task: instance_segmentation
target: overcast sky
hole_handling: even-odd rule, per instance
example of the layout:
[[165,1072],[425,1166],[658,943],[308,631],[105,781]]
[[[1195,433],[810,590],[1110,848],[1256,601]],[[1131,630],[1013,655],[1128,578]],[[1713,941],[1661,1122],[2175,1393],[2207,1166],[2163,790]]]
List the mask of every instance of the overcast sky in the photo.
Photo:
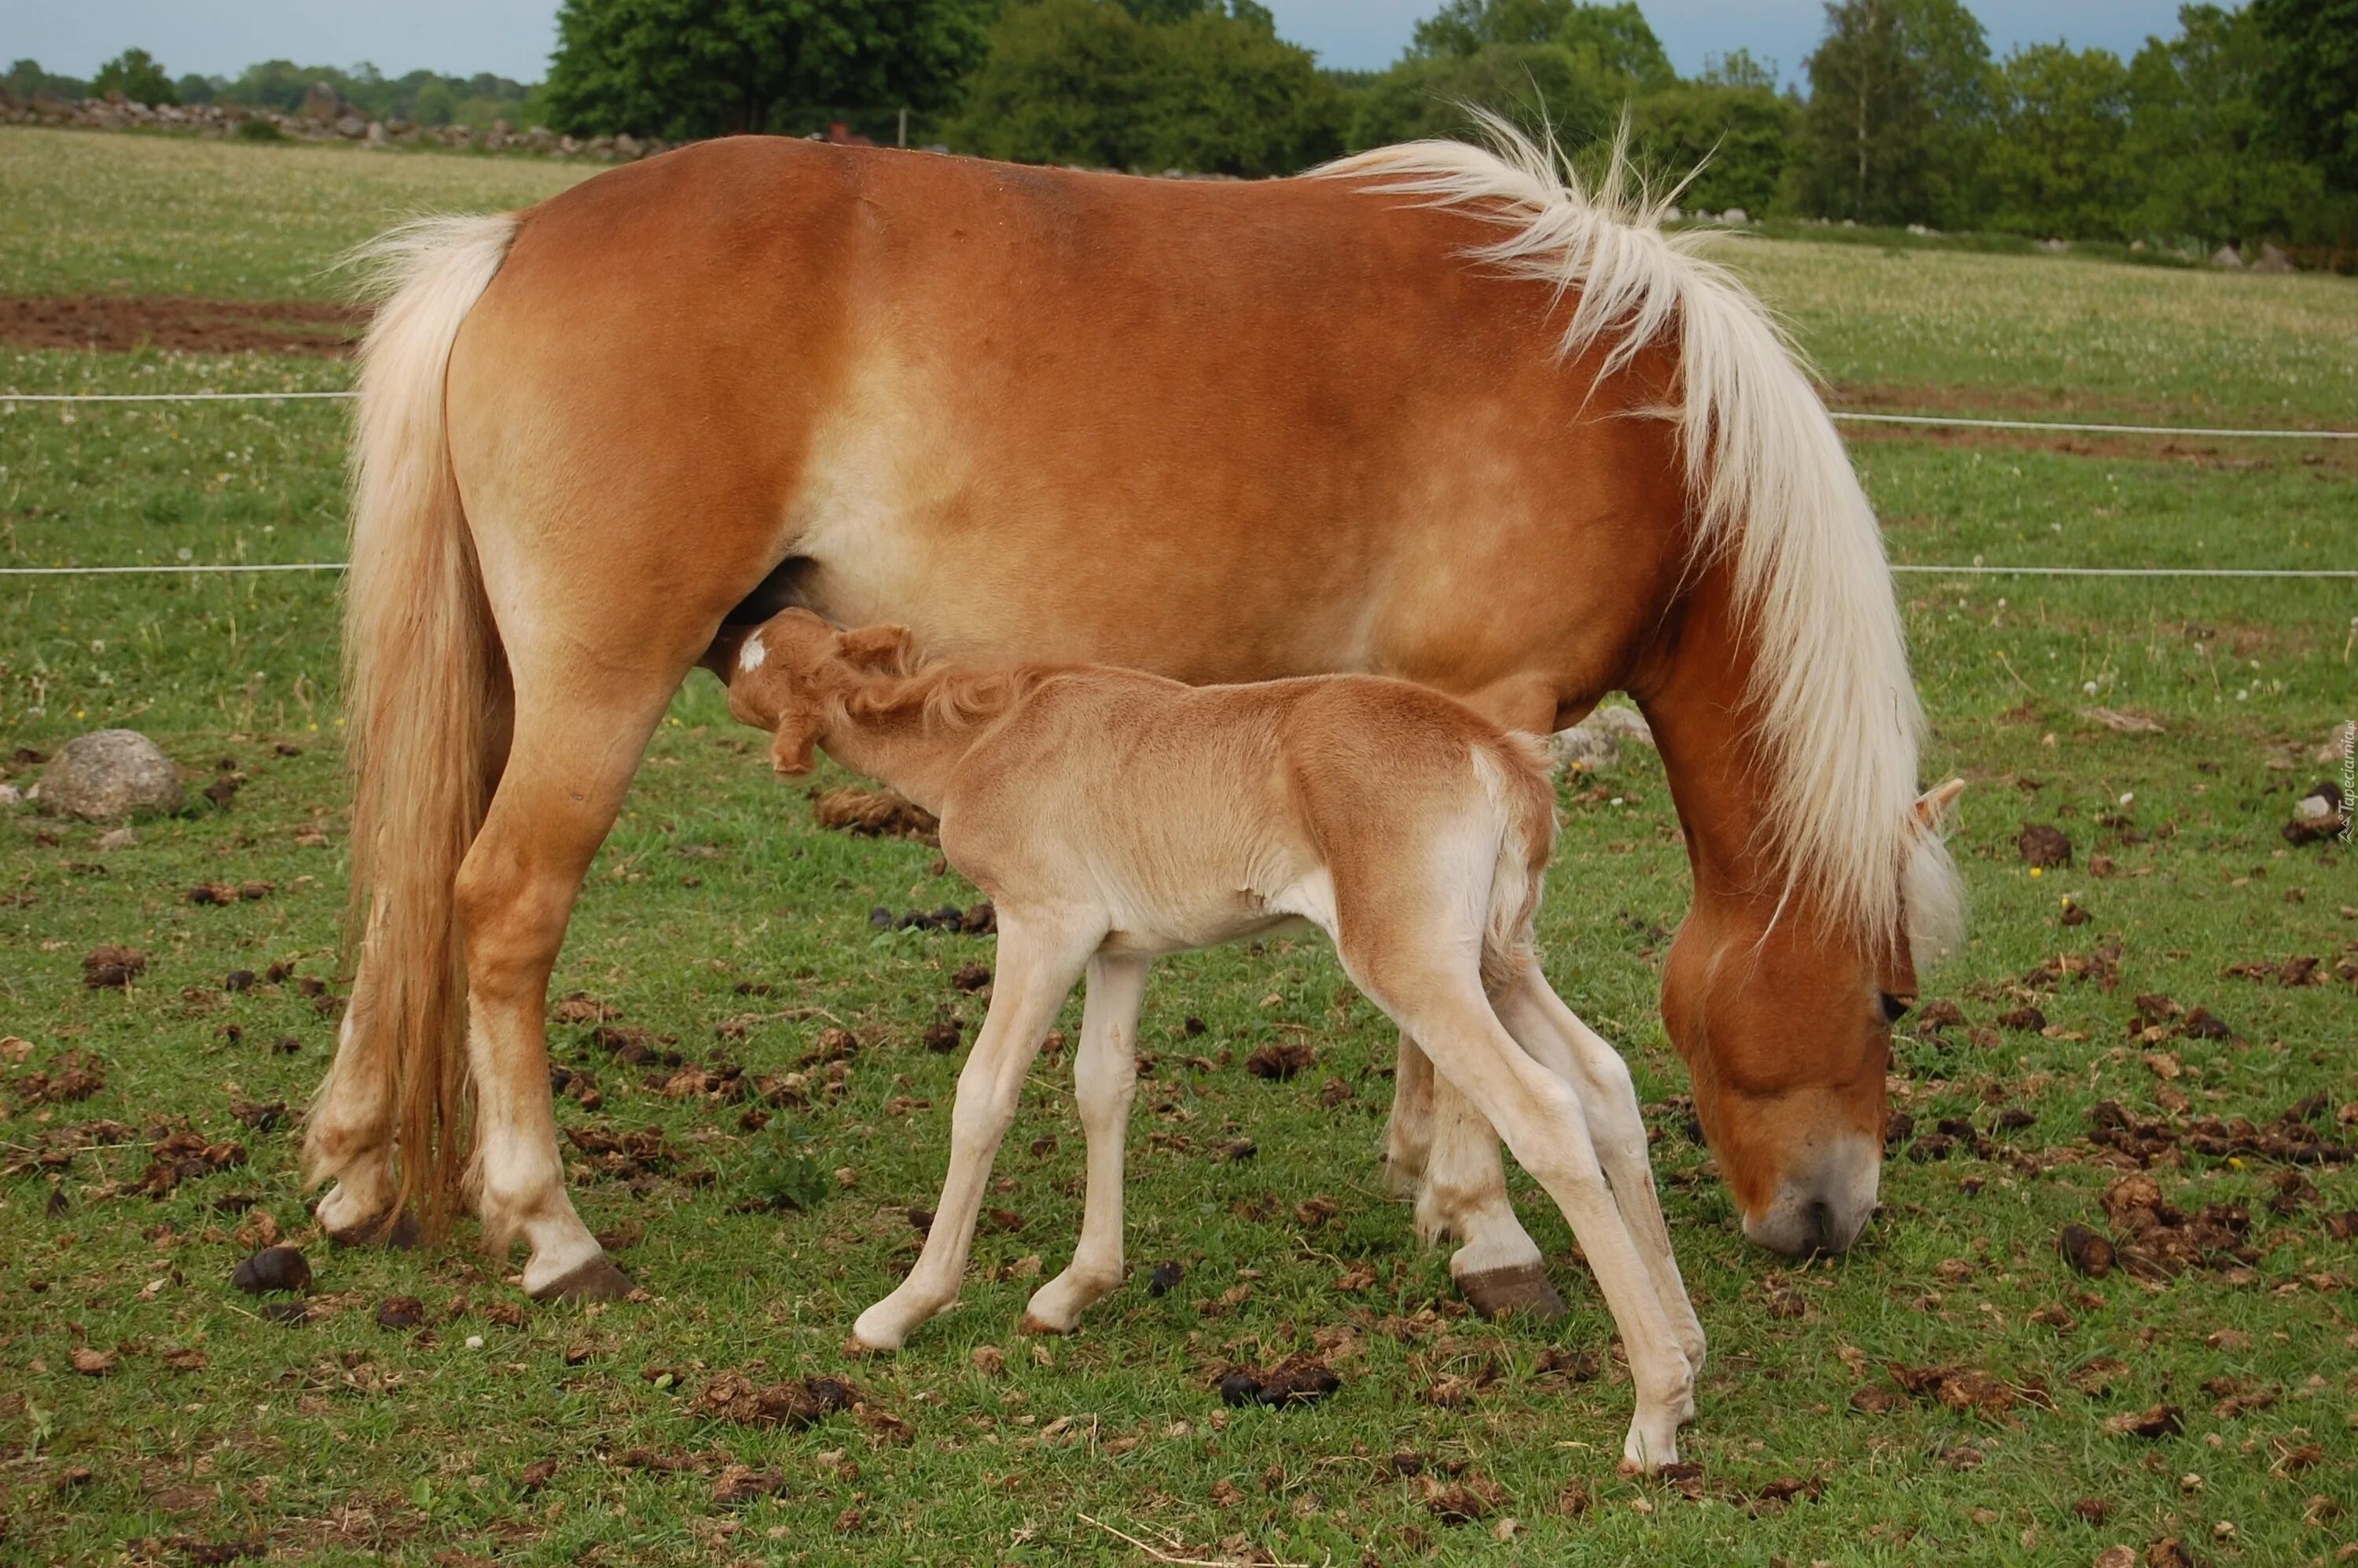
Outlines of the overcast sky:
[[[392,76],[421,66],[462,75],[484,70],[527,81],[542,77],[554,39],[554,0],[0,0],[0,53],[11,59],[30,56],[50,70],[84,77],[122,49],[137,44],[156,54],[173,73],[233,74],[253,60],[287,57],[304,64],[350,65],[366,59]],[[1776,63],[1790,80],[1823,29],[1821,0],[1641,0],[1643,10],[1682,72],[1698,71],[1707,57],[1740,47]],[[2150,34],[2173,34],[2178,0],[1969,0],[2000,57],[2018,44],[2064,38],[2078,47],[2103,46],[2127,56]],[[1314,49],[1326,65],[1379,69],[1399,57],[1417,18],[1437,8],[1442,0],[1267,0],[1283,35]]]

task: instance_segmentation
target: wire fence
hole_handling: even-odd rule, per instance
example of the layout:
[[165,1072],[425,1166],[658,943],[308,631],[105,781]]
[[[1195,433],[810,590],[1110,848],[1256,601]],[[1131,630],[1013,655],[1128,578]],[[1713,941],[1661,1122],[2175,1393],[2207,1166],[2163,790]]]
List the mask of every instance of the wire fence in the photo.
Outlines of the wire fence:
[[[2038,432],[2093,433],[2224,439],[2293,439],[2358,440],[2358,430],[2280,428],[2173,427],[2092,422],[2026,420],[1996,417],[1830,409],[1830,416],[1840,421],[1939,427],[1980,428]],[[21,393],[0,390],[0,403],[75,404],[83,403],[109,404],[351,399],[358,394],[347,389],[291,391],[203,391],[137,393]]]
[[[2358,440],[2358,430],[2172,427],[1841,410],[1829,411],[1834,420],[1920,427],[2113,434],[2187,438]],[[2246,568],[2073,567],[1973,564],[1894,564],[1895,574],[2083,578],[2358,579],[2358,569]],[[0,409],[14,404],[127,404],[351,399],[358,395],[350,389],[279,391],[236,390],[138,393],[23,393],[0,390]],[[308,572],[346,570],[346,562],[305,562],[92,566],[0,567],[0,577],[18,578]]]

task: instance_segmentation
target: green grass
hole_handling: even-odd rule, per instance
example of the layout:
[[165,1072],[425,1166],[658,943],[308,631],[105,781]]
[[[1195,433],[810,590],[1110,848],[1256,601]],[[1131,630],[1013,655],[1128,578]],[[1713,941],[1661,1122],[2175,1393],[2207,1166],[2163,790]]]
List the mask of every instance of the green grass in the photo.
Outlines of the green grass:
[[[1166,962],[1150,991],[1143,1048],[1160,1056],[1131,1136],[1130,1281],[1063,1343],[1015,1339],[1032,1257],[1060,1269],[1077,1226],[1080,1139],[1063,1061],[1044,1058],[990,1201],[1024,1223],[982,1236],[965,1301],[892,1362],[848,1368],[871,1403],[915,1429],[904,1445],[847,1416],[797,1434],[709,1422],[692,1404],[708,1373],[835,1374],[852,1316],[900,1277],[941,1176],[956,1062],[919,1043],[936,1017],[980,1018],[948,977],[990,950],[975,938],[872,935],[866,912],[966,900],[926,848],[819,833],[699,676],[682,696],[583,894],[554,990],[587,990],[690,1059],[787,1071],[837,1022],[860,1039],[842,1098],[745,1130],[741,1108],[667,1099],[562,1023],[557,1059],[595,1073],[605,1106],[560,1119],[659,1129],[708,1184],[578,1177],[576,1197],[654,1299],[605,1310],[528,1307],[492,1259],[340,1252],[309,1236],[288,1130],[242,1127],[233,1099],[303,1101],[328,1060],[333,1024],[292,981],[226,995],[223,977],[283,960],[331,983],[342,874],[332,579],[0,579],[0,756],[119,721],[151,732],[202,783],[230,759],[248,780],[231,803],[140,824],[137,847],[99,852],[96,829],[26,814],[0,823],[0,1033],[29,1043],[0,1069],[0,1163],[100,1117],[134,1130],[61,1168],[0,1176],[0,1502],[10,1560],[92,1562],[140,1541],[261,1540],[285,1560],[1140,1562],[1084,1514],[1186,1556],[1322,1561],[2089,1563],[2103,1547],[2180,1535],[2207,1563],[2331,1562],[2358,1524],[2303,1515],[2358,1492],[2357,1251],[2320,1218],[2358,1206],[2347,1167],[2312,1170],[2320,1197],[2286,1217],[2266,1207],[2277,1170],[2190,1156],[2153,1173],[2179,1204],[2246,1203],[2263,1260],[2251,1275],[2082,1281],[2055,1255],[2062,1224],[2104,1224],[2091,1105],[2268,1119],[2309,1094],[2354,1102],[2349,981],[2292,989],[2222,974],[2241,959],[2358,956],[2358,880],[2344,849],[2288,849],[2277,833],[2332,724],[2352,717],[2354,599],[2346,582],[1902,581],[1934,742],[1926,768],[1972,779],[1957,844],[1976,906],[1971,946],[1927,985],[1988,1027],[2034,964],[2121,945],[2118,989],[2068,982],[2039,999],[2056,1033],[1901,1037],[1898,1102],[1918,1122],[2030,1110],[1994,1159],[1893,1160],[1868,1242],[1842,1261],[1788,1268],[1746,1248],[1675,1097],[1686,1085],[1654,1010],[1660,936],[1686,906],[1685,871],[1660,767],[1642,753],[1609,780],[1621,803],[1573,792],[1543,936],[1555,982],[1633,1060],[1681,1255],[1714,1347],[1690,1446],[1704,1496],[1615,1476],[1628,1383],[1541,1375],[1541,1352],[1612,1337],[1560,1220],[1520,1177],[1517,1201],[1574,1304],[1557,1330],[1451,1317],[1444,1259],[1417,1250],[1378,1175],[1390,1033],[1312,941]],[[1765,243],[1747,258],[1833,376],[1890,387],[1957,387],[2178,418],[2348,420],[2357,291],[2346,283]],[[0,196],[45,191],[44,240],[0,232],[0,291],[302,292],[323,256],[408,206],[524,200],[543,166],[0,131]],[[2281,446],[2216,462],[1900,437],[1860,445],[1857,457],[1900,560],[2352,566],[2353,474]],[[0,561],[308,560],[340,555],[341,411],[331,404],[59,409],[0,412]],[[276,360],[0,355],[0,386],[329,385],[341,367]],[[309,1246],[325,1308],[300,1327],[263,1321],[227,1283],[250,1201]],[[1224,1412],[1208,1372],[1320,1342],[1334,1346],[1345,1390],[1309,1411]],[[1849,1403],[1895,1365],[1981,1369],[2052,1394],[1993,1418],[1920,1400],[1873,1415]],[[1386,1461],[1403,1449],[1498,1483],[1523,1534],[1441,1523]],[[156,1118],[244,1142],[247,1162],[155,1199],[135,1193]],[[2182,1076],[2159,1078],[2127,1028],[2141,992],[2211,1006],[2234,1037],[2169,1042]],[[710,1476],[627,1466],[633,1446],[779,1471],[791,1495],[734,1509],[712,1502]],[[80,1103],[35,1104],[24,1080],[79,1050],[104,1065],[105,1086]],[[826,1179],[810,1213],[740,1213],[768,1174],[801,1158]],[[2033,880],[2012,848],[2026,819],[2064,827],[2078,866]],[[81,956],[112,942],[152,956],[131,993],[82,989]],[[1279,1037],[1314,1042],[1317,1066],[1284,1085],[1247,1076],[1243,1055]],[[2105,1418],[2160,1402],[2183,1410],[2182,1435],[2107,1436]],[[222,909],[186,902],[196,881],[256,880],[276,891]],[[2093,703],[2152,715],[2163,734],[2115,735],[2080,715]],[[422,1297],[431,1335],[378,1330],[378,1301]],[[1823,1483],[1817,1498],[1758,1509],[1745,1500],[1780,1476]],[[1442,1375],[1496,1374],[1456,1409],[1422,1397]],[[2275,1390],[2267,1407],[2220,1414],[2216,1378]],[[149,239],[142,204],[168,195],[186,237]],[[76,1346],[119,1349],[111,1377],[75,1375]],[[2125,1364],[2101,1396],[2070,1379],[2100,1357]],[[1184,1262],[1181,1287],[1151,1298],[1145,1269]],[[1306,1227],[1293,1206],[1323,1193],[1338,1215]],[[1216,1316],[1196,1308],[1242,1282],[1250,1298]],[[1240,1164],[1209,1152],[1240,1135],[1260,1151]]]

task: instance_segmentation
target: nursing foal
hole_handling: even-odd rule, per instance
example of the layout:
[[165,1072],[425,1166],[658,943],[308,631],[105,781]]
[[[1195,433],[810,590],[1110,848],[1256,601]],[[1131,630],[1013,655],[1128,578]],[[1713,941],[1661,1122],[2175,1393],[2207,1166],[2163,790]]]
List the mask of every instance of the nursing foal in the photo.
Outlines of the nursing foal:
[[1352,981],[1424,1047],[1436,1069],[1482,1112],[1565,1214],[1625,1340],[1638,1399],[1624,1456],[1646,1469],[1673,1462],[1705,1347],[1656,1200],[1642,1121],[1626,1066],[1548,988],[1531,950],[1531,926],[1554,837],[1554,796],[1540,749],[1440,694],[1395,679],[1344,675],[1205,688],[1107,666],[1026,667],[987,673],[912,665],[907,632],[892,626],[838,633],[809,611],[787,610],[738,645],[729,680],[732,713],[774,733],[773,765],[789,776],[811,768],[815,744],[937,815],[944,854],[995,903],[1000,946],[992,1000],[958,1083],[948,1177],[920,1258],[903,1284],[857,1319],[858,1344],[890,1350],[956,1298],[991,1165],[1031,1063],[1076,979],[1089,981],[1075,1076],[1088,1161],[1083,1229],[1073,1263],[1028,1303],[1026,1327],[1061,1333],[1122,1280],[1121,1182],[1139,1011],[1151,959],[1306,920],[1328,933]]

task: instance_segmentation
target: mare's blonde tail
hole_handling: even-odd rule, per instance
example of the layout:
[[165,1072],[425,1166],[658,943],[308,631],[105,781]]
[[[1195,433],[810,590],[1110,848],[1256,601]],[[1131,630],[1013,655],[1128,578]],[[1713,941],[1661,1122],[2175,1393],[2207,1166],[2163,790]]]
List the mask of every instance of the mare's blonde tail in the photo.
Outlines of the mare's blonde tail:
[[373,1075],[376,1102],[397,1105],[401,1207],[415,1206],[430,1235],[439,1235],[454,1208],[468,1160],[465,969],[455,911],[454,879],[483,817],[495,770],[489,720],[505,677],[448,449],[445,406],[446,369],[460,325],[503,263],[517,227],[514,215],[427,219],[392,231],[355,254],[381,304],[361,348],[358,411],[351,463],[351,568],[346,588],[344,683],[354,801],[346,944],[366,974],[354,1000],[365,1005],[332,1072]]

